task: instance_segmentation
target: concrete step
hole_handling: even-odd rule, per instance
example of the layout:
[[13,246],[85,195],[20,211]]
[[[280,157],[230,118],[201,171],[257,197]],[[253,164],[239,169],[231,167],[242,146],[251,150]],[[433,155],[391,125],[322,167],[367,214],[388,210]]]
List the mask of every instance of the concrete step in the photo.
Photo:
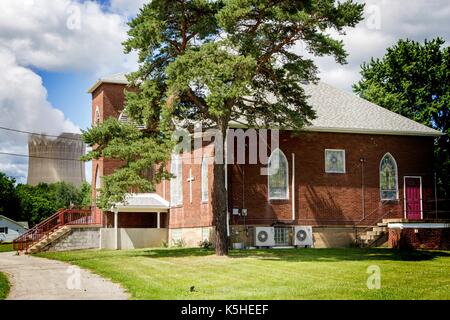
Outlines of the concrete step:
[[374,226],[373,231],[381,232],[379,233],[384,233],[388,231],[388,228],[386,227],[375,227]]
[[368,235],[377,236],[383,235],[385,232],[386,231],[381,231],[373,229],[375,230],[372,231],[368,231],[367,233]]
[[67,233],[72,229],[68,226],[64,226],[43,239],[35,244],[31,247],[29,248],[29,252],[31,253],[35,253],[40,252],[40,250],[61,237]]
[[386,224],[390,223],[394,223],[403,222],[404,219],[400,218],[392,218],[388,219],[384,219],[383,218],[382,223]]

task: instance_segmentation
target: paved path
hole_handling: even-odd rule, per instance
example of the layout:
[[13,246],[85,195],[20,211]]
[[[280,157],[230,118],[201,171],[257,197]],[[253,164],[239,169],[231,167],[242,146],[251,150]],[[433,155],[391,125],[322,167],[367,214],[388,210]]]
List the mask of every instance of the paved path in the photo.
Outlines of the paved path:
[[7,300],[124,300],[130,297],[120,286],[90,272],[61,262],[24,255],[18,256],[13,253],[0,253],[0,271],[6,274],[11,284],[11,290]]

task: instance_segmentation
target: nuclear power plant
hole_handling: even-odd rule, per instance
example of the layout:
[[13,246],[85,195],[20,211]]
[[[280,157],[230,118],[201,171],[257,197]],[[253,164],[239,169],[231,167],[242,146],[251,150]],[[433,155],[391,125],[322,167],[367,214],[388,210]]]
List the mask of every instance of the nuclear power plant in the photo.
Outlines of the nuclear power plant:
[[85,155],[86,147],[79,134],[67,133],[63,133],[57,138],[51,138],[43,136],[38,136],[30,137],[28,145],[29,149],[29,153],[28,184],[34,186],[40,183],[48,183],[65,182],[70,183],[78,187],[85,181],[85,167],[84,162],[80,161],[80,157]]

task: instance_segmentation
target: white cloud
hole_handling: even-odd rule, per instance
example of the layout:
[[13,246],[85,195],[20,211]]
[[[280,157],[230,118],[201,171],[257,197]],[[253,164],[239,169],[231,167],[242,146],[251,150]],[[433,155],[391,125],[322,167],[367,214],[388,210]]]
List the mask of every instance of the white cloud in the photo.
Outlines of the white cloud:
[[[382,0],[357,0],[366,3],[365,20],[355,28],[348,29],[346,35],[337,37],[342,39],[349,54],[347,65],[339,66],[330,58],[318,58],[314,59],[321,72],[320,76],[324,81],[343,89],[351,92],[351,86],[360,79],[359,71],[362,64],[369,61],[371,57],[380,58],[386,53],[386,49],[392,46],[400,39],[410,39],[422,42],[426,39],[431,39],[442,36],[446,41],[450,41],[450,35],[448,31],[450,27],[450,2],[446,0],[423,1],[419,0],[402,1]],[[379,21],[379,28],[376,28],[374,21]],[[379,13],[379,17],[373,16]]]
[[[41,77],[32,70],[89,72],[94,78],[121,71],[128,71],[137,68],[135,55],[125,55],[121,44],[127,37],[127,18],[124,14],[131,14],[139,1],[112,1],[112,7],[107,11],[103,10],[100,4],[94,1],[74,0],[0,0],[0,84],[0,113],[0,126],[27,131],[57,135],[63,132],[79,132],[79,128],[64,116],[63,112],[53,107],[47,98],[47,92],[43,85]],[[27,135],[0,130],[0,152],[27,154]],[[26,181],[27,159],[0,155],[0,170],[16,178],[21,182]]]
[[135,67],[136,60],[135,55],[123,55],[122,43],[127,37],[127,19],[123,16],[113,13],[103,11],[100,4],[91,1],[81,2],[74,0],[1,0],[0,5],[0,44],[14,53],[19,64],[49,71],[89,71],[97,75],[131,69]]
[[[60,110],[54,108],[47,100],[47,92],[42,83],[42,79],[36,74],[29,69],[18,65],[14,55],[9,51],[0,47],[0,90],[0,126],[6,128],[12,128],[24,131],[39,132],[53,135],[57,135],[63,132],[79,132],[80,130],[76,125],[66,118]],[[0,130],[0,152],[19,154],[27,154],[27,135]],[[3,155],[0,155],[0,170],[23,181],[24,176],[26,176],[26,158],[20,158]]]

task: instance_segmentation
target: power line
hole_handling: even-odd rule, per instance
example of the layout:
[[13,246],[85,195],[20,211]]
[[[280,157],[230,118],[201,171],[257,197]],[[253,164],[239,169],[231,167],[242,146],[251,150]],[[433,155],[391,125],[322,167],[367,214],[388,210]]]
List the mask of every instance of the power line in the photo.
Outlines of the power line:
[[36,158],[40,159],[57,160],[65,161],[69,161],[84,162],[78,159],[60,158],[49,157],[35,156],[19,154],[10,153],[4,152],[0,152],[0,155],[12,156],[17,157]]
[[38,136],[55,138],[71,140],[77,141],[81,141],[83,140],[79,138],[63,137],[61,136],[51,135],[39,133],[14,129],[4,127],[0,127],[1,130],[20,133],[25,134],[35,135]]

